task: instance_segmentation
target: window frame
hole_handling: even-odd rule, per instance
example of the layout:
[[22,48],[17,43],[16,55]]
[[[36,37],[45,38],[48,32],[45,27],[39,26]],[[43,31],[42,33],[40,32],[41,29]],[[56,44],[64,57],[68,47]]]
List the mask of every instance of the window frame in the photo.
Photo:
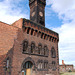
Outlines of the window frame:
[[[28,45],[28,41],[26,39],[23,43],[23,52],[27,52]],[[26,49],[25,46],[25,42],[26,44]]]
[[56,52],[53,46],[51,49],[51,56],[52,58],[56,58]]
[[[35,49],[35,43],[33,42],[31,42],[31,53],[34,53]],[[32,45],[33,45],[33,46],[32,47]]]

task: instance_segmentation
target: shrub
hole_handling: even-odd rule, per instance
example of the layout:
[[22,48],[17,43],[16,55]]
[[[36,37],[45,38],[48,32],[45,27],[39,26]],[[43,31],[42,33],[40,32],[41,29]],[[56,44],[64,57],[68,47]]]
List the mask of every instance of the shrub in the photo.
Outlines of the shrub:
[[70,69],[68,72],[72,72]]

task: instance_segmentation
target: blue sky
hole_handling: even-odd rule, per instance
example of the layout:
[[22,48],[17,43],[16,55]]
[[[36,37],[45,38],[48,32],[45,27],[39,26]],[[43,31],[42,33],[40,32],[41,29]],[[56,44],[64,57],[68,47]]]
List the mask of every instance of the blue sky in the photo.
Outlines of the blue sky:
[[[46,0],[47,5],[46,6],[45,11],[45,15],[46,19],[45,17],[46,21],[45,19],[46,24],[45,25],[46,27],[55,31],[59,33],[59,53],[60,63],[61,65],[61,60],[65,60],[65,64],[74,64],[75,66],[75,0]],[[28,0],[0,0],[0,21],[10,24],[11,24],[17,20],[21,18],[25,18],[29,19],[30,11],[29,4]]]

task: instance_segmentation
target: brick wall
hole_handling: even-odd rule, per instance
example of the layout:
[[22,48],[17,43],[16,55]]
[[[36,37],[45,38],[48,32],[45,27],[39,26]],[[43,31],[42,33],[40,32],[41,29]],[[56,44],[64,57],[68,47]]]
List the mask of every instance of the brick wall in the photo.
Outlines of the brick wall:
[[[0,35],[1,33],[0,40],[0,55],[8,54],[7,55],[7,57],[10,57],[12,61],[11,62],[11,75],[19,75],[17,74],[21,75],[22,65],[25,59],[29,57],[32,58],[32,59],[35,63],[36,68],[37,69],[33,70],[34,75],[36,74],[37,75],[44,75],[48,74],[59,75],[59,70],[58,72],[59,68],[59,67],[58,63],[59,64],[58,49],[58,34],[52,31],[47,35],[52,35],[51,36],[53,37],[51,38],[57,39],[55,43],[54,41],[48,39],[42,38],[40,38],[41,34],[39,34],[39,36],[32,34],[34,35],[27,34],[27,32],[23,30],[26,30],[24,29],[25,27],[23,29],[23,25],[25,24],[21,18],[21,21],[18,21],[12,24],[14,26],[10,26],[1,22],[0,23]],[[42,45],[43,48],[45,44],[46,45],[47,45],[49,52],[49,53],[48,57],[36,55],[26,54],[21,53],[23,52],[23,44],[22,44],[25,39],[28,40],[30,46],[31,44],[31,42],[34,41],[36,46],[38,47],[38,44],[41,43]],[[41,71],[38,71],[37,68],[37,62],[39,59],[44,60],[42,61],[47,60],[48,60],[48,64],[50,68],[49,69],[44,71],[45,70]],[[54,47],[56,52],[56,58],[52,58],[51,55],[51,48]],[[52,69],[53,65],[52,67],[52,61],[55,61],[56,63],[56,69],[54,72]],[[45,32],[47,34],[47,32],[46,30],[47,30],[50,31],[47,29],[46,28]],[[28,23],[27,21],[28,26],[30,24],[31,26],[31,23]],[[7,71],[6,74],[7,75],[8,75]],[[39,31],[38,27],[37,30]],[[11,50],[9,49],[14,48]],[[2,59],[1,57],[0,61]],[[34,26],[33,29],[35,28]],[[35,24],[34,25],[35,27]],[[20,26],[17,26],[18,25]]]
[[18,38],[17,37],[17,34],[18,28],[11,26],[2,22],[0,22],[0,55],[4,55],[5,54],[12,48],[14,43],[14,39]]
[[66,72],[73,71],[73,65],[60,65],[60,72]]
[[[59,64],[58,60],[59,62],[58,57],[58,42],[55,42],[55,43],[51,41],[40,38],[40,35],[38,38],[37,35],[33,36],[33,35],[28,34],[25,32],[21,30],[19,30],[18,35],[18,37],[15,41],[14,47],[13,60],[12,65],[13,67],[12,71],[12,75],[15,74],[16,75],[20,74],[22,69],[21,69],[23,61],[28,57],[31,57],[35,62],[37,68],[37,60],[38,61],[40,59],[44,60],[48,60],[50,65],[52,62],[53,61],[57,62],[56,63],[56,69],[57,67],[56,71],[52,71],[52,68],[47,71],[37,71],[37,70],[36,68],[36,71],[34,71],[36,75],[39,75],[37,74],[42,75],[50,74],[59,75],[58,68],[59,70],[59,65],[57,64]],[[30,46],[31,44],[31,42],[34,41],[36,46],[38,46],[39,43],[42,43],[43,48],[45,44],[46,46],[47,44],[47,46],[49,50],[49,56],[48,57],[44,57],[35,55],[23,54],[22,52],[23,48],[22,44],[25,39],[28,40]],[[51,58],[51,49],[53,45],[56,51],[56,58]]]

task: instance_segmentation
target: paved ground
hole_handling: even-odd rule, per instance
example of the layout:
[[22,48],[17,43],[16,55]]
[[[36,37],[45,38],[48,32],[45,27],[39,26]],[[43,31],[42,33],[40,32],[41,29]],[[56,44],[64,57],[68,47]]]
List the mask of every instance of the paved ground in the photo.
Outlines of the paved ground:
[[62,73],[59,75],[75,75],[75,72],[69,72],[67,73]]

